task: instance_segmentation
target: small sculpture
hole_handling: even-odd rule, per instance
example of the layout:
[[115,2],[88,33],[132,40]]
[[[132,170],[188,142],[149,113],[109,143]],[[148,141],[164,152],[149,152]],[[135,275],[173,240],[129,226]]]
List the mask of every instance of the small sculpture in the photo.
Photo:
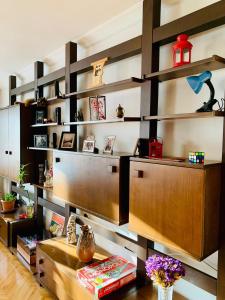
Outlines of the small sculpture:
[[67,226],[67,240],[68,244],[76,244],[77,240],[76,235],[76,217],[73,215],[71,215],[68,221]]
[[79,237],[76,252],[77,250],[77,255],[80,261],[82,262],[86,262],[86,263],[92,260],[93,257],[95,252],[95,241],[93,232],[91,227],[87,225],[82,225],[81,228],[81,233]]
[[117,118],[123,118],[124,117],[124,113],[125,111],[123,107],[119,104],[119,105],[116,110],[117,116]]
[[107,57],[105,58],[104,58],[95,62],[91,63],[91,65],[93,68],[93,85],[92,85],[93,87],[102,85],[103,84],[102,80],[103,74],[103,68],[108,59]]

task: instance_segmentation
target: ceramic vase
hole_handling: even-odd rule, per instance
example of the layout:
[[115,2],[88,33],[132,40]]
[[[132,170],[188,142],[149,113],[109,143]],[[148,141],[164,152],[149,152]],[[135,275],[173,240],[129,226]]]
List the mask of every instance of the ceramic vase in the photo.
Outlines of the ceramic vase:
[[87,262],[91,261],[94,255],[95,251],[95,244],[94,235],[92,230],[91,227],[87,225],[83,225],[82,227],[81,225],[81,233],[78,240],[77,249],[77,255],[80,261],[87,263]]

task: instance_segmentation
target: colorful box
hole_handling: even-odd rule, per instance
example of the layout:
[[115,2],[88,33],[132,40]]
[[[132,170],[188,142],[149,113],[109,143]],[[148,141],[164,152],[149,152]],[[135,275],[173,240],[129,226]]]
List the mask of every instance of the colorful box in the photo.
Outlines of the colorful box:
[[197,163],[204,164],[205,152],[189,152],[189,162],[192,163],[199,164]]

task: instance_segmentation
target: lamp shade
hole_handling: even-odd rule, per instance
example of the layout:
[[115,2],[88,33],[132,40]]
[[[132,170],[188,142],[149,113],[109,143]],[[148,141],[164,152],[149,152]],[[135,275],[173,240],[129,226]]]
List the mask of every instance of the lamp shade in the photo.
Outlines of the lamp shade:
[[187,80],[190,86],[196,94],[198,94],[202,88],[203,85],[206,81],[211,79],[212,75],[213,74],[209,71],[204,71],[204,72],[197,76],[193,76],[187,77]]

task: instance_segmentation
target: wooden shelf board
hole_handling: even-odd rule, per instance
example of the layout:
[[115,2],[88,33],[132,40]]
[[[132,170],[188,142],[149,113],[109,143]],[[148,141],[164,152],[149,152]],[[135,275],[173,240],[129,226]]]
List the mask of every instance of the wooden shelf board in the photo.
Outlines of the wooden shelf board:
[[139,117],[125,117],[123,118],[118,118],[106,120],[102,120],[90,121],[92,120],[86,121],[70,122],[65,122],[62,124],[66,126],[69,125],[90,125],[95,124],[110,123],[114,123],[131,122],[136,122],[141,121],[141,118]]
[[53,191],[53,187],[49,188],[50,187],[44,187],[43,185],[35,184],[31,184],[34,186],[43,190],[51,192]]
[[33,127],[50,127],[59,126],[63,126],[63,122],[62,124],[58,124],[58,123],[53,122],[51,123],[38,124],[34,124],[30,126]]
[[28,147],[29,150],[38,150],[45,151],[49,151],[58,150],[56,148],[52,148],[48,147],[49,148],[34,147]]
[[225,115],[225,113],[221,111],[211,111],[213,112],[208,112],[196,113],[198,112],[192,113],[174,114],[163,115],[149,116],[145,116],[143,117],[143,121],[147,121],[158,120],[158,121],[163,120],[173,120],[186,119],[201,118],[220,117],[224,117]]
[[189,76],[191,75],[200,73],[206,70],[211,70],[209,71],[220,69],[225,67],[225,59],[219,56],[215,55],[212,56],[212,57],[188,64],[184,65],[185,66],[176,67],[157,72],[149,74],[144,76],[144,78],[149,80],[153,79],[157,79],[161,82],[178,78]]
[[189,161],[187,160],[182,161],[170,160],[170,159],[165,157],[164,159],[151,159],[147,157],[131,157],[130,160],[132,161],[136,161],[140,162],[157,164],[174,166],[181,167],[193,168],[198,169],[205,169],[208,167],[215,165],[222,164],[220,161],[215,161],[207,160],[203,163],[205,164],[197,164],[189,163]]
[[72,96],[76,96],[78,100],[79,99],[84,98],[90,96],[94,96],[99,95],[105,93],[113,92],[126,89],[132,88],[139,87],[143,81],[143,80],[138,78],[132,77],[132,78],[116,82],[112,83],[106,84],[99,86],[87,89],[84,90],[71,93],[65,95],[66,98],[68,98]]

